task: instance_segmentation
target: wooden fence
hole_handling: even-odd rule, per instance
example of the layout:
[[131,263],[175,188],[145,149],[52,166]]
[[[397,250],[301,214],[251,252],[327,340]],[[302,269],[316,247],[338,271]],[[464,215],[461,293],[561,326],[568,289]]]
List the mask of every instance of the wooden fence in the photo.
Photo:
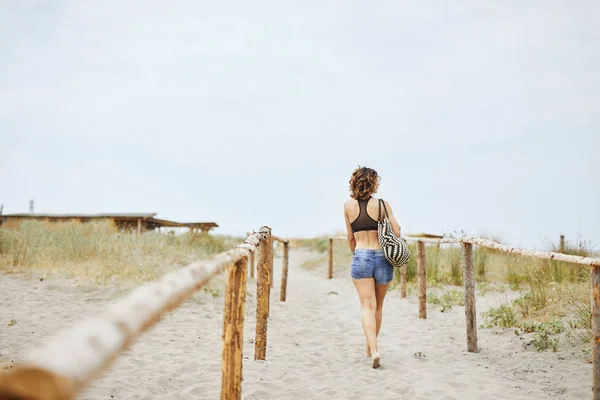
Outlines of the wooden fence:
[[71,328],[54,336],[48,343],[30,352],[25,363],[8,373],[0,374],[0,399],[25,400],[72,399],[95,377],[114,361],[125,348],[169,311],[175,309],[218,274],[226,270],[226,284],[223,326],[222,375],[221,399],[241,399],[243,329],[244,323],[248,269],[248,259],[254,260],[254,254],[257,253],[257,308],[256,317],[255,360],[266,360],[267,328],[273,258],[272,239],[284,243],[284,278],[282,284],[284,300],[287,275],[288,242],[272,236],[270,227],[263,227],[257,232],[253,233],[241,244],[232,250],[220,254],[208,261],[196,262],[135,289],[112,305],[106,308],[101,315],[82,321]]
[[[419,318],[427,318],[426,297],[426,264],[425,243],[443,244],[450,243],[461,243],[463,247],[462,265],[465,294],[465,308],[467,343],[467,351],[472,352],[478,352],[477,339],[476,308],[473,251],[473,244],[504,252],[519,255],[566,262],[590,267],[590,272],[592,284],[592,325],[593,347],[593,400],[600,400],[600,259],[580,256],[576,256],[553,252],[522,249],[508,246],[486,239],[474,237],[448,238],[436,238],[406,235],[404,239],[417,242],[417,254],[410,255],[417,258]],[[345,236],[330,237],[329,246],[328,278],[331,279],[333,275],[333,240],[339,239],[348,240]],[[406,298],[406,266],[402,266],[401,271],[401,296]]]

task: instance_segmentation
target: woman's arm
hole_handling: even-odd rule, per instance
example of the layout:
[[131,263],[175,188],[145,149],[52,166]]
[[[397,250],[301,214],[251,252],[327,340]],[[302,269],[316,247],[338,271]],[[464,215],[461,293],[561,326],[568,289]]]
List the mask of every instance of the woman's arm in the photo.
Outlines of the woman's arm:
[[386,207],[388,214],[392,227],[394,234],[398,237],[402,236],[401,235],[401,228],[394,215],[391,207],[388,202],[384,200],[384,203]]
[[356,241],[354,237],[354,235],[346,210],[346,204],[344,207],[344,217],[346,225],[348,242],[349,247],[351,252],[353,253],[355,249],[356,245]]

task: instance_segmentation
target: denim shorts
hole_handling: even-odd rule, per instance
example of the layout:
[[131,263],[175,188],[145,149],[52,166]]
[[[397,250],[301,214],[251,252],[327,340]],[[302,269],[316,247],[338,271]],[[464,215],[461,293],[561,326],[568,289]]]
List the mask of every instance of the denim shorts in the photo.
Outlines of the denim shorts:
[[389,263],[380,249],[376,250],[366,249],[355,249],[351,267],[351,276],[353,279],[374,278],[376,284],[387,284],[393,279],[394,273],[393,266]]

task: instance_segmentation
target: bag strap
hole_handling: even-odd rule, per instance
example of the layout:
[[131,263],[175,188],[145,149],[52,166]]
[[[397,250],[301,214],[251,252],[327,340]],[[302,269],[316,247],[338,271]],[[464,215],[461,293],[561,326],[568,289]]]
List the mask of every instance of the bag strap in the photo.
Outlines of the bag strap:
[[383,204],[384,209],[385,213],[385,217],[389,218],[389,217],[385,203],[382,199],[379,199],[378,202],[378,221],[382,221],[381,214],[381,205]]
[[[379,203],[379,208],[381,208],[381,204],[383,203],[384,211],[385,209],[385,214],[386,218],[389,218],[388,211],[387,213],[387,208],[384,201],[381,199],[379,199],[380,205]],[[381,213],[381,210],[379,210],[379,214]],[[381,219],[381,215],[379,215],[379,219],[380,217]]]

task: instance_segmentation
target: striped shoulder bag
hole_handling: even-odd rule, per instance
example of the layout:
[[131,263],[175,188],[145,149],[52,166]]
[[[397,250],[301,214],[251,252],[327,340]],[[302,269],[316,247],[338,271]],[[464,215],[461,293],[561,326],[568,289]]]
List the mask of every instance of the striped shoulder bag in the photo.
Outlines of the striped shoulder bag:
[[[394,234],[385,203],[382,199],[379,199],[378,226],[378,237],[381,248],[388,262],[395,267],[399,267],[405,264],[407,264],[410,258],[410,251],[404,239],[398,237]],[[385,217],[382,219],[381,212],[381,208],[382,204],[385,211]]]

